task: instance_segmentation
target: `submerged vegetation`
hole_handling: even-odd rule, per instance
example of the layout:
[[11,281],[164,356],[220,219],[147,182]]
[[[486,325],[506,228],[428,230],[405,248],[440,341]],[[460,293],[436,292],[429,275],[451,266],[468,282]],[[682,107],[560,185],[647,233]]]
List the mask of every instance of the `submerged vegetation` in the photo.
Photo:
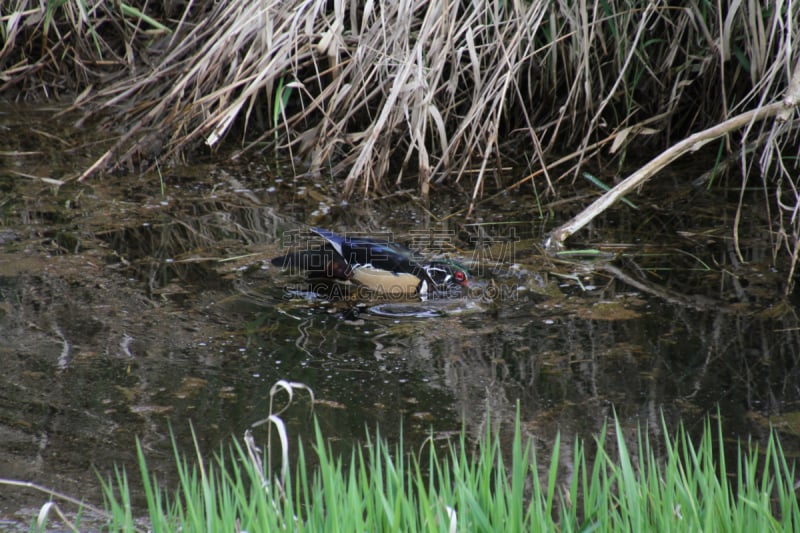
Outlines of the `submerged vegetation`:
[[[148,469],[143,453],[139,450],[141,481],[144,485],[148,520],[139,520],[132,502],[131,481],[123,471],[106,484],[105,528],[111,531],[529,531],[796,531],[800,525],[800,508],[794,489],[795,467],[787,462],[774,433],[764,447],[740,444],[732,464],[726,462],[721,429],[707,424],[698,445],[681,429],[662,444],[652,445],[640,431],[634,443],[627,442],[619,422],[609,436],[604,429],[591,446],[577,440],[571,449],[556,440],[549,463],[540,463],[529,439],[524,437],[518,420],[509,454],[503,454],[498,436],[486,435],[476,447],[463,438],[440,451],[431,443],[416,455],[406,456],[401,444],[393,450],[380,436],[371,437],[345,460],[334,455],[317,425],[312,461],[307,462],[301,448],[294,476],[270,475],[254,445],[236,443],[209,463],[198,453],[194,465],[175,450],[179,484],[173,493]],[[56,507],[48,503],[36,526],[43,528]],[[655,449],[664,449],[664,457],[656,456]]]

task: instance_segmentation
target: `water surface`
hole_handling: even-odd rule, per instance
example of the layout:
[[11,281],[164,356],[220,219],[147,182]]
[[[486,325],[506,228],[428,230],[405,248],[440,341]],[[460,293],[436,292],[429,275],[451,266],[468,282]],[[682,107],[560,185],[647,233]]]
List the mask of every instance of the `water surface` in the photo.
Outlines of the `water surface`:
[[[310,439],[314,412],[326,436],[342,451],[377,426],[393,441],[402,426],[410,450],[431,434],[441,440],[463,427],[477,438],[489,423],[508,429],[517,409],[542,458],[548,456],[557,433],[590,437],[615,413],[629,431],[641,424],[657,435],[681,421],[696,432],[706,415],[721,415],[728,437],[764,438],[771,423],[782,433],[786,453],[797,454],[800,344],[793,295],[784,296],[787,267],[771,253],[775,240],[755,190],[739,230],[738,250],[729,228],[737,205],[720,203],[720,194],[685,185],[706,168],[677,167],[648,186],[638,202],[647,216],[620,205],[570,242],[573,248],[591,247],[587,254],[549,258],[539,248],[546,232],[583,205],[568,198],[537,210],[531,188],[512,191],[480,206],[470,221],[459,212],[470,192],[445,189],[426,204],[407,193],[369,202],[340,202],[320,181],[261,163],[258,157],[232,162],[221,155],[196,160],[190,165],[143,172],[130,170],[77,182],[74,178],[103,150],[64,121],[58,143],[43,134],[49,110],[17,108],[0,112],[4,135],[0,144],[0,476],[28,480],[100,504],[97,476],[110,477],[116,464],[135,472],[135,438],[144,445],[152,469],[171,479],[171,431],[183,451],[192,451],[191,426],[203,451],[211,453],[267,415],[270,388],[279,378],[303,383],[314,389],[316,404],[302,398],[284,415],[293,437]],[[445,253],[469,265],[476,279],[464,297],[427,301],[369,302],[312,295],[303,290],[304,280],[271,266],[268,260],[296,244],[310,225],[383,233],[424,251]],[[35,492],[0,486],[0,524],[11,529],[27,522],[48,498]],[[263,425],[255,438],[266,440]]]

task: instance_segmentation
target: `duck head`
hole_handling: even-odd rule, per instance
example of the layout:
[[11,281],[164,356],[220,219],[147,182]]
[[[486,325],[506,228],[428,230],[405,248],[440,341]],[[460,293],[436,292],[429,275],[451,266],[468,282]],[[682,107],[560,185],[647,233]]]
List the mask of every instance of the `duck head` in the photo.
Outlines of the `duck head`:
[[468,286],[469,274],[467,268],[460,263],[450,260],[435,260],[422,266],[434,284],[429,290],[447,290],[461,286],[464,287]]

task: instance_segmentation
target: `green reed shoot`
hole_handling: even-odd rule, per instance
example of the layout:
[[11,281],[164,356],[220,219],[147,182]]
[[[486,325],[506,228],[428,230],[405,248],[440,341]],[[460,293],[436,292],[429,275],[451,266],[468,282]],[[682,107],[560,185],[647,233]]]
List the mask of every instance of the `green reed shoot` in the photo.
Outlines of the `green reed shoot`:
[[[311,464],[301,446],[294,472],[278,491],[260,480],[275,480],[277,473],[264,470],[263,461],[254,462],[237,441],[208,461],[198,454],[190,460],[175,448],[180,483],[175,487],[160,487],[140,450],[141,473],[148,507],[146,520],[153,531],[513,531],[796,531],[800,526],[800,508],[796,497],[794,465],[784,455],[775,433],[762,447],[752,442],[741,442],[733,463],[727,463],[721,427],[707,423],[697,443],[681,428],[661,446],[653,446],[641,430],[631,442],[617,421],[610,434],[604,428],[591,448],[578,439],[568,455],[557,437],[548,460],[537,454],[517,421],[511,450],[502,450],[499,437],[488,433],[475,445],[463,434],[442,450],[429,442],[413,454],[404,449],[402,440],[392,447],[378,432],[343,458],[333,453],[317,424]],[[120,474],[106,486],[107,506],[111,511],[110,530],[134,531],[126,476]]]

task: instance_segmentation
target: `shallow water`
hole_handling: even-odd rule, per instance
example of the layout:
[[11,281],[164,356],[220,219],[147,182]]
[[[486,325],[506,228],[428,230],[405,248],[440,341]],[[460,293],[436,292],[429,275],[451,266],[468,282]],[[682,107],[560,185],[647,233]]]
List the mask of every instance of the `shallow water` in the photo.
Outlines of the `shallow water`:
[[[270,388],[279,378],[303,383],[314,389],[315,405],[303,397],[284,414],[292,436],[310,437],[312,406],[325,435],[343,450],[378,424],[383,435],[396,440],[401,425],[410,448],[430,434],[443,438],[464,426],[473,437],[483,434],[487,421],[508,428],[518,408],[524,429],[534,436],[540,457],[548,457],[556,434],[590,436],[615,412],[627,429],[643,425],[656,435],[682,421],[694,432],[707,414],[722,416],[728,436],[763,438],[771,422],[782,434],[787,455],[797,454],[800,339],[793,296],[784,297],[786,266],[772,258],[772,237],[756,198],[740,225],[740,260],[727,228],[736,205],[721,205],[719,195],[685,187],[700,170],[680,166],[646,187],[648,195],[638,199],[648,216],[620,206],[569,243],[577,250],[585,238],[594,250],[553,260],[540,253],[544,233],[577,209],[579,202],[563,202],[535,210],[531,189],[521,189],[480,206],[473,221],[455,212],[463,207],[466,191],[446,190],[427,205],[405,194],[366,204],[333,200],[319,182],[250,160],[211,159],[155,172],[124,172],[78,182],[73,179],[103,151],[64,123],[59,143],[41,133],[50,111],[1,108],[0,223],[0,476],[31,481],[100,504],[97,476],[109,477],[116,463],[134,471],[135,439],[142,441],[152,469],[171,479],[170,430],[183,450],[191,452],[190,423],[203,451],[210,453],[267,415]],[[424,251],[443,251],[468,265],[476,278],[462,297],[396,302],[328,298],[308,293],[303,279],[273,267],[268,260],[296,244],[308,225],[381,232]],[[46,495],[0,486],[0,526],[12,528],[28,522]],[[263,425],[255,438],[265,440]]]

